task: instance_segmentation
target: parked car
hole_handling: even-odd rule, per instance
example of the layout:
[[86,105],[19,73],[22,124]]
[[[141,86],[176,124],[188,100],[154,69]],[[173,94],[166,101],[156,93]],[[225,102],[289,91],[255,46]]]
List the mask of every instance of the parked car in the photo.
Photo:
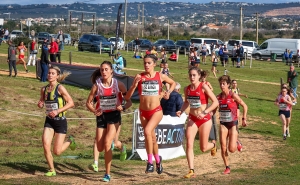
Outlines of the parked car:
[[273,38],[265,41],[257,48],[254,49],[252,53],[252,56],[256,59],[267,59],[271,58],[271,54],[276,54],[276,56],[281,58],[283,54],[286,49],[293,51],[294,54],[293,59],[294,57],[293,61],[297,56],[297,51],[300,50],[300,39],[295,39],[277,38]]
[[[152,44],[149,40],[140,38],[139,39],[141,43],[140,46],[140,50],[146,50],[152,47]],[[135,48],[135,40],[133,40],[129,42],[125,47],[125,49],[132,50],[132,52]]]
[[186,52],[184,51],[189,52],[189,47],[190,49],[191,44],[189,40],[179,40],[175,42],[176,48],[179,48],[179,52],[182,53]]
[[176,52],[176,46],[174,41],[172,40],[162,39],[157,40],[156,42],[154,42],[153,46],[157,47],[156,48],[156,50],[160,51],[163,48],[165,48],[165,51],[170,52]]
[[[117,49],[119,50],[124,48],[124,44],[125,44],[123,39],[119,37],[119,40],[117,45]],[[116,39],[116,37],[111,37],[107,40],[110,42],[114,45],[115,48],[116,43],[115,45]]]
[[37,36],[38,40],[38,43],[43,43],[45,39],[48,39],[50,42],[51,37],[49,33],[47,32],[39,32]]
[[98,52],[100,51],[100,43],[102,44],[101,47],[101,51],[104,52],[110,52],[112,47],[112,52],[113,50],[113,44],[108,41],[104,36],[100,35],[89,34],[85,34],[79,39],[78,46],[78,51],[85,51],[83,50]]
[[208,50],[208,54],[211,54],[211,50],[210,47],[211,43],[214,43],[216,45],[224,45],[224,44],[221,40],[212,38],[191,38],[191,44],[200,49],[201,49],[201,46],[205,41],[206,45],[206,46]]
[[72,43],[72,39],[70,34],[64,34],[65,40],[64,38],[64,43],[67,45],[71,45]]
[[58,35],[59,34],[49,34],[51,38],[53,38],[57,39]]
[[238,44],[242,43],[244,50],[244,56],[250,57],[251,56],[254,49],[259,47],[257,43],[253,41],[245,40],[239,40],[232,39],[228,40],[227,48],[228,48],[229,55],[232,55],[232,50],[235,44],[236,45],[240,45]]
[[17,37],[23,37],[26,35],[20,30],[13,30],[8,37],[9,40],[12,40]]

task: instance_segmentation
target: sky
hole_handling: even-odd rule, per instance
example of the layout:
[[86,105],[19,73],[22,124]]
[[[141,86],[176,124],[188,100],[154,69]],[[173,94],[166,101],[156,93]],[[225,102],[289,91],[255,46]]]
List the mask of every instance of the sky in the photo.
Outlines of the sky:
[[[11,4],[13,1],[13,4],[19,4],[23,5],[34,4],[63,4],[70,4],[76,2],[96,3],[102,3],[100,4],[109,3],[123,3],[126,1],[124,0],[62,0],[50,0],[52,1],[46,0],[19,0],[16,2],[17,1],[7,0],[1,0],[0,3],[1,4]],[[291,1],[285,0],[276,0],[278,1],[270,0],[263,0],[265,1],[259,0],[227,0],[230,2],[239,2],[258,3],[274,3],[274,2],[278,3],[295,2],[299,2],[299,0],[289,0]],[[200,3],[208,3],[212,1],[213,0],[186,0],[188,1],[172,0],[165,1],[163,0],[159,0],[159,2],[181,2]],[[127,0],[127,2],[139,2],[150,1],[152,0]],[[223,2],[223,0],[215,0],[215,2]]]

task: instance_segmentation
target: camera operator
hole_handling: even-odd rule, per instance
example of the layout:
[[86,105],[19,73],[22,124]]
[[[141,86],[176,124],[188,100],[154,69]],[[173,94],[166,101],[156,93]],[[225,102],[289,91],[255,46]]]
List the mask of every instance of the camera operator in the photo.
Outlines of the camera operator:
[[124,63],[123,58],[120,53],[121,52],[118,52],[114,59],[114,63],[116,64],[113,64],[113,68],[115,73],[118,74],[122,75],[126,75],[126,73],[121,70],[124,68]]

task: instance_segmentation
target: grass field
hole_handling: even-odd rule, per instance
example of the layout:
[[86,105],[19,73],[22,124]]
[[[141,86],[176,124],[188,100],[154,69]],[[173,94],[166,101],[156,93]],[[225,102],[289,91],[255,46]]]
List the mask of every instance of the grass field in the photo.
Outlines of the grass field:
[[[233,162],[231,175],[225,176],[221,175],[224,168],[220,154],[215,158],[210,157],[208,153],[203,154],[199,150],[198,142],[195,142],[195,149],[197,168],[196,173],[198,174],[196,178],[187,180],[182,178],[188,169],[186,158],[182,158],[165,161],[165,171],[160,177],[155,174],[148,176],[143,173],[145,164],[138,159],[122,162],[118,160],[120,152],[114,152],[114,157],[112,171],[113,179],[110,183],[137,184],[270,184],[300,184],[300,155],[299,134],[300,130],[299,121],[300,117],[298,104],[294,106],[291,125],[291,137],[282,142],[281,123],[278,116],[278,110],[273,103],[279,91],[279,84],[281,76],[286,81],[286,74],[289,69],[286,65],[280,62],[253,61],[251,69],[248,60],[246,67],[239,69],[227,66],[228,73],[233,79],[237,79],[240,88],[243,94],[247,94],[249,98],[243,98],[249,108],[249,126],[241,129],[241,136],[245,149],[242,153],[228,154]],[[80,147],[74,151],[68,150],[62,156],[72,156],[80,154],[84,156],[76,160],[59,157],[54,157],[56,167],[59,173],[55,178],[47,178],[42,175],[48,169],[43,153],[41,138],[44,123],[43,110],[38,109],[36,105],[38,101],[40,89],[44,84],[33,78],[18,77],[12,78],[7,77],[7,74],[0,75],[0,114],[1,118],[0,137],[0,184],[97,184],[104,173],[103,158],[103,153],[99,164],[101,172],[97,173],[90,172],[87,167],[93,160],[92,156],[93,139],[95,134],[95,120],[77,118],[93,118],[92,114],[85,109],[85,102],[90,89],[65,85],[75,103],[75,107],[66,113],[68,118],[76,118],[68,120],[68,134],[74,134]],[[108,54],[102,54],[77,51],[73,48],[67,46],[62,56],[63,62],[68,62],[69,52],[72,52],[72,62],[81,63],[88,65],[98,65],[104,60],[110,60]],[[178,62],[169,62],[170,71],[178,82],[184,87],[189,83],[187,72],[187,59],[181,54]],[[128,152],[131,148],[131,128],[133,120],[132,115],[125,115],[122,119],[123,125],[120,140],[127,144]],[[132,58],[133,52],[120,51],[127,60],[127,67],[134,70],[126,69],[127,74],[134,75],[143,69],[142,60]],[[7,71],[6,55],[7,45],[1,45],[0,50],[0,71]],[[220,92],[217,80],[211,74],[208,80],[213,85],[215,95]],[[202,69],[210,70],[211,66],[209,60],[208,65],[201,65]],[[225,67],[218,66],[219,76],[223,74]],[[134,102],[133,107],[127,112],[131,112],[139,106],[138,102]],[[24,73],[23,67],[19,65],[18,69],[20,73]],[[29,66],[29,71],[34,72],[34,67]],[[212,170],[207,172],[206,168]]]

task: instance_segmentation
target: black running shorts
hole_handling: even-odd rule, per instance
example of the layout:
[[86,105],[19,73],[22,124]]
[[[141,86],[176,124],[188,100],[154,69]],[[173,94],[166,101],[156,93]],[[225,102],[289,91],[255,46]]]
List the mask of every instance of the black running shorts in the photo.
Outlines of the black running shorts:
[[107,124],[112,124],[121,123],[121,115],[120,111],[116,111],[118,110],[110,112],[105,112],[101,115],[96,117],[97,127],[98,128],[107,128]]
[[52,119],[48,117],[47,116],[45,122],[44,127],[55,129],[54,130],[55,133],[66,134],[67,132],[67,121],[65,117],[56,117],[53,119]]

